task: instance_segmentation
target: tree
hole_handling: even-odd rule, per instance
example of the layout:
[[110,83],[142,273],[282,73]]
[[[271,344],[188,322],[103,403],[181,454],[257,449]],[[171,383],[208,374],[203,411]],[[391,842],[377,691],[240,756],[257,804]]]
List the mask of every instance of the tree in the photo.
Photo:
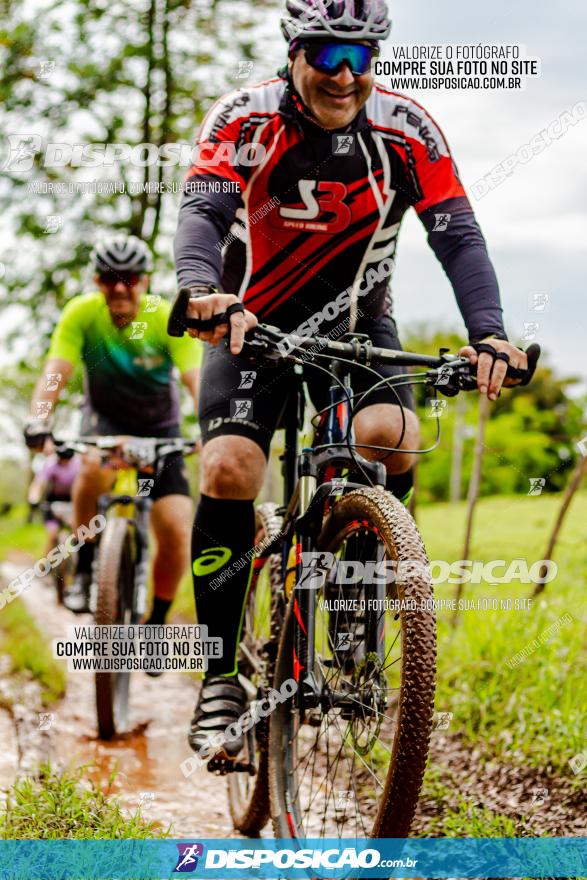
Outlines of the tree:
[[[20,305],[21,320],[11,334],[12,341],[33,321],[29,355],[41,354],[63,304],[90,280],[86,262],[98,229],[122,229],[145,238],[157,256],[155,284],[160,292],[173,291],[171,244],[180,193],[161,190],[180,186],[186,173],[195,131],[205,111],[219,95],[247,82],[238,77],[237,62],[273,53],[256,34],[265,17],[258,14],[276,5],[277,0],[246,5],[227,0],[111,0],[50,0],[32,7],[18,0],[11,3],[0,31],[0,121],[12,148],[5,160],[5,178],[0,190],[0,207],[8,235],[0,259],[5,268],[0,304]],[[157,150],[164,144],[185,143],[180,165],[157,162]],[[69,186],[97,183],[124,186],[122,193],[69,192]],[[116,160],[114,145],[129,145],[132,157]],[[81,150],[83,145],[94,145],[95,168],[79,164],[92,158]],[[69,161],[57,166],[60,157]]]

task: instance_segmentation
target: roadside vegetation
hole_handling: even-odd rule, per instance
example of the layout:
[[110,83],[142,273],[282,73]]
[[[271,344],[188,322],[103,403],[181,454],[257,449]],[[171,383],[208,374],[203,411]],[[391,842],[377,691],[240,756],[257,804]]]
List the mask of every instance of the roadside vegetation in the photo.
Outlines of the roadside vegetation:
[[8,792],[6,801],[0,812],[0,839],[28,839],[49,840],[72,839],[82,840],[103,839],[143,839],[168,836],[168,831],[161,829],[158,823],[144,821],[139,810],[132,814],[122,808],[118,799],[111,794],[111,789],[116,773],[110,777],[106,791],[102,791],[95,783],[87,778],[84,767],[67,770],[56,770],[49,763],[41,766],[36,775],[19,778]]
[[[578,492],[554,553],[559,572],[528,610],[463,611],[454,630],[450,611],[439,616],[439,635],[437,711],[453,713],[450,731],[461,731],[470,742],[481,744],[487,755],[566,776],[575,786],[584,783],[584,773],[574,775],[568,761],[584,749],[587,736],[587,648],[584,637],[587,618],[587,545],[584,538],[587,519],[587,492]],[[531,563],[542,558],[545,542],[561,498],[551,495],[539,497],[495,497],[482,500],[477,509],[471,558],[483,561],[522,558]],[[461,558],[466,506],[441,504],[419,508],[418,519],[430,559],[456,560]],[[464,585],[463,599],[495,597],[499,599],[529,597],[533,584]],[[437,585],[436,597],[454,597],[455,585]]]
[[[18,676],[31,676],[39,683],[41,702],[45,707],[64,696],[66,679],[64,665],[53,658],[50,644],[41,632],[21,599],[17,598],[0,609],[0,653],[9,657],[11,674]],[[2,518],[0,534],[0,562],[14,557],[15,552],[23,563],[28,558],[33,561],[42,555],[44,540],[43,526],[37,523],[25,524],[26,508],[22,504]],[[43,589],[36,582],[31,589]]]

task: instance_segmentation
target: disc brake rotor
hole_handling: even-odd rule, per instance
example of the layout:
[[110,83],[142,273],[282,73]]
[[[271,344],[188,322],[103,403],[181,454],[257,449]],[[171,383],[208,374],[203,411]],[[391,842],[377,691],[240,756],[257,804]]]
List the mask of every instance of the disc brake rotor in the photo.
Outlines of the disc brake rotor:
[[374,653],[367,653],[355,670],[352,677],[352,684],[357,700],[353,716],[349,721],[347,729],[347,735],[350,740],[355,751],[362,757],[370,753],[378,739],[382,724],[385,705],[385,681],[381,659]]

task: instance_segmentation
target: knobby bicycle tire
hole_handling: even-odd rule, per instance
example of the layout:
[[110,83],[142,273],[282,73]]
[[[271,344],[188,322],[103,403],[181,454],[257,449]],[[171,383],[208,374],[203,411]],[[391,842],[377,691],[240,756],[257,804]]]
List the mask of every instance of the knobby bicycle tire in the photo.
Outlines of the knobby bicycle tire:
[[[96,625],[110,626],[124,622],[124,612],[132,595],[134,568],[132,543],[128,520],[122,517],[112,517],[108,522],[99,542],[97,558],[97,597],[95,619]],[[103,739],[109,739],[121,732],[125,719],[128,700],[128,690],[130,673],[95,672],[96,710],[99,736]],[[117,713],[117,702],[120,698],[122,702],[122,713]]]
[[[436,629],[434,612],[426,610],[410,611],[400,610],[401,643],[400,692],[395,708],[397,713],[394,740],[389,751],[391,755],[382,793],[378,800],[370,837],[400,838],[408,835],[416,809],[427,761],[433,716],[436,673]],[[401,600],[414,600],[419,606],[432,598],[427,556],[415,523],[408,511],[392,494],[372,487],[351,491],[339,500],[325,518],[317,545],[318,550],[334,549],[353,524],[363,521],[376,529],[390,559],[415,561],[421,564],[417,573],[398,579],[396,596]],[[275,837],[280,838],[298,837],[291,800],[300,789],[287,771],[291,716],[294,704],[291,698],[272,714],[269,753],[269,775],[271,810]],[[278,653],[274,686],[278,689],[281,683],[293,675],[293,612],[294,590],[288,607]]]
[[[241,833],[256,837],[268,822],[270,814],[269,803],[268,770],[269,718],[259,720],[255,728],[255,734],[257,746],[258,768],[249,791],[244,795],[242,788],[244,774],[231,773],[228,778],[228,795],[230,811],[234,826]],[[283,618],[283,600],[281,596],[282,583],[281,572],[281,560],[278,553],[263,558],[262,551],[256,558],[262,562],[262,568],[268,567],[271,594],[270,627],[267,663],[265,670],[265,687],[272,687],[275,668],[276,651]],[[256,510],[257,532],[262,528],[260,540],[273,539],[281,532],[282,518],[277,513],[277,504],[265,503],[258,506]],[[254,608],[254,592],[249,590],[247,605],[251,602]]]

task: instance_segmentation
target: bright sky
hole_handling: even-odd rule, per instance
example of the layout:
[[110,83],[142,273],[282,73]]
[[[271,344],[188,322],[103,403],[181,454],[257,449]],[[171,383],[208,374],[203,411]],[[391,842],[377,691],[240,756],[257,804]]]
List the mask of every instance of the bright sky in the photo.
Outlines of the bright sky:
[[[468,192],[472,184],[577,102],[587,101],[584,36],[587,31],[587,6],[572,0],[562,0],[554,6],[525,0],[515,3],[496,0],[491,4],[473,4],[460,0],[442,3],[396,0],[393,4],[394,26],[389,43],[523,43],[529,56],[538,56],[542,62],[542,76],[529,80],[524,92],[431,92],[415,95],[443,127]],[[587,118],[570,127],[565,135],[528,163],[518,165],[511,176],[479,201],[471,198],[500,281],[507,329],[512,339],[520,334],[526,320],[540,323],[537,339],[545,348],[552,363],[563,373],[578,373],[587,378],[585,339],[587,330],[585,246],[587,242],[585,155],[587,146]],[[447,284],[426,245],[416,217],[410,217],[402,231],[395,291],[399,322],[424,315],[429,320],[449,319],[453,311]],[[539,315],[528,311],[528,295],[539,290],[550,294],[549,311]]]

